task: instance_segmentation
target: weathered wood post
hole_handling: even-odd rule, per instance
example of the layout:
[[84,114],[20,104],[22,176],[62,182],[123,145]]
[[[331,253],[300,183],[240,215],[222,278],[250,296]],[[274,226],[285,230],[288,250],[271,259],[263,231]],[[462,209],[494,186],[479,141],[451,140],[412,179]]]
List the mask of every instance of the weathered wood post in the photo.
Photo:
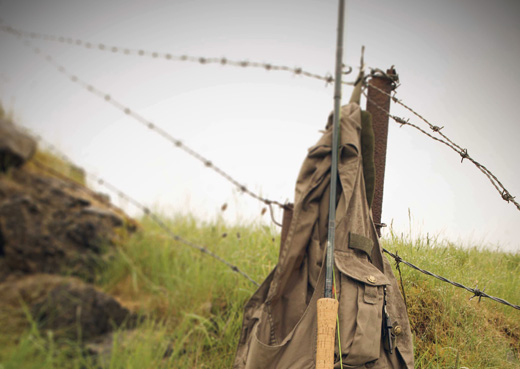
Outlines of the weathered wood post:
[[[381,223],[385,169],[389,118],[387,112],[389,112],[391,99],[390,94],[393,89],[398,78],[398,75],[393,67],[388,69],[386,75],[377,75],[371,78],[368,85],[367,111],[371,113],[374,133],[375,143],[374,161],[375,167],[375,182],[374,197],[372,205],[372,210],[373,218],[379,236],[381,236],[381,227],[384,225]],[[382,90],[388,94],[383,93],[376,88]]]

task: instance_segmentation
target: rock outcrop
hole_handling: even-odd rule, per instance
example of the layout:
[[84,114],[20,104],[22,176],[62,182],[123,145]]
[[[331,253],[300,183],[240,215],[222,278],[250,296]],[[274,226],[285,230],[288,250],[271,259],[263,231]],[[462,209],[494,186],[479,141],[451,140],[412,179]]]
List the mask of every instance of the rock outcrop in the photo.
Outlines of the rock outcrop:
[[36,150],[36,141],[26,134],[17,129],[13,123],[0,116],[0,171],[2,172],[6,171],[9,167],[18,167],[31,158]]
[[11,170],[9,174],[0,174],[0,266],[0,282],[12,273],[19,274],[46,273],[75,275],[90,280],[94,279],[96,268],[103,260],[102,256],[118,237],[118,230],[125,225],[125,216],[102,201],[104,198],[75,183],[21,168]]
[[[112,331],[116,327],[126,324],[132,326],[136,320],[135,316],[115,299],[99,290],[90,284],[113,249],[115,242],[135,229],[135,223],[120,210],[111,205],[107,197],[94,192],[84,186],[57,173],[55,169],[57,158],[37,152],[34,140],[18,131],[13,124],[4,120],[0,117],[0,327],[19,332],[27,327],[29,314],[40,328],[52,331],[58,336],[73,339],[89,340]],[[47,158],[52,168],[46,168],[44,163],[37,164],[37,159],[27,162],[33,156]],[[73,165],[61,162],[62,165]]]

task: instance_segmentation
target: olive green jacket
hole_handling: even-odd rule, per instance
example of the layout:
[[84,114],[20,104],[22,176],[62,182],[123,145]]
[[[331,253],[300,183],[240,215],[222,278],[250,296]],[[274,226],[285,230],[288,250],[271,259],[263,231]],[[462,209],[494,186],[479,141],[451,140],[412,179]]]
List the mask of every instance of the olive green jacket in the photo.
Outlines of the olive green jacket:
[[[343,368],[413,368],[413,352],[412,339],[405,305],[388,261],[383,255],[366,198],[361,150],[361,111],[358,104],[352,103],[341,108],[340,147],[338,163],[338,194],[335,242],[335,267],[336,291],[339,302],[339,327]],[[287,235],[281,246],[278,264],[245,306],[242,330],[233,368],[238,369],[315,369],[316,333],[316,301],[323,296],[325,274],[324,259],[327,240],[332,131],[330,124],[316,145],[310,148],[301,169],[296,183],[294,209]],[[387,309],[393,325],[390,336],[396,348],[391,355],[384,347],[383,331],[383,303],[386,288]],[[338,342],[336,337],[336,368],[340,368]]]

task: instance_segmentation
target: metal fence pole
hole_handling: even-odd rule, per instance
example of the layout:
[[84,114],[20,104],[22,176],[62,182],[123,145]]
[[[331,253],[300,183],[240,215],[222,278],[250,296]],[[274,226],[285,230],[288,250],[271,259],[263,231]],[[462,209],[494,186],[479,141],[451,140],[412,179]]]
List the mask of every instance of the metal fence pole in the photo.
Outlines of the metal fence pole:
[[381,236],[381,227],[383,226],[381,222],[382,212],[383,195],[386,155],[387,147],[388,127],[389,117],[381,108],[388,112],[390,108],[391,97],[371,87],[374,86],[384,91],[389,94],[393,90],[394,83],[398,78],[396,71],[392,68],[387,70],[387,76],[374,76],[369,81],[368,88],[367,111],[371,113],[374,132],[375,144],[374,160],[375,168],[375,181],[374,198],[372,208],[373,219],[379,236]]

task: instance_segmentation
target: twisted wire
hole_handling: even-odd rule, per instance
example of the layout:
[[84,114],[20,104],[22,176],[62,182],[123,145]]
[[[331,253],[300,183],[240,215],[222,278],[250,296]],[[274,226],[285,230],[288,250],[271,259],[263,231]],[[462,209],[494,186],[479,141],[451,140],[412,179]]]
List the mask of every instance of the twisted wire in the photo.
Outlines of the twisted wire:
[[383,248],[383,251],[395,259],[396,263],[402,263],[422,273],[438,279],[442,281],[450,284],[456,287],[462,288],[472,293],[473,295],[470,299],[475,297],[479,297],[479,302],[482,297],[487,298],[499,303],[506,305],[515,309],[520,310],[520,306],[511,303],[503,299],[488,295],[482,289],[482,291],[477,288],[472,288],[465,286],[460,283],[452,281],[446,278],[421,268],[407,261],[403,260],[400,256],[389,251]]
[[[243,68],[251,68],[262,69],[266,71],[276,71],[287,72],[296,75],[323,81],[328,85],[334,83],[334,78],[331,74],[321,75],[307,71],[300,67],[293,67],[264,62],[260,62],[244,60],[231,60],[225,57],[214,57],[172,54],[167,52],[151,51],[141,48],[136,49],[132,48],[110,45],[100,42],[91,42],[76,38],[39,33],[23,30],[0,24],[0,30],[27,39],[40,40],[60,43],[78,47],[82,47],[89,50],[97,50],[103,52],[128,56],[138,56],[171,61],[197,63],[203,65],[218,64],[224,66],[229,66]],[[354,82],[347,82],[345,81],[341,84],[348,85],[354,85]],[[353,69],[349,67],[349,72],[344,73],[347,74]]]
[[[32,48],[32,52],[41,57],[59,72],[67,77],[73,82],[81,86],[89,92],[115,107],[141,124],[165,139],[197,160],[203,163],[207,168],[211,169],[236,187],[242,192],[259,201],[267,205],[276,205],[281,208],[285,208],[285,204],[261,196],[253,192],[221,168],[213,164],[211,160],[199,153],[185,144],[179,139],[174,137],[162,128],[142,116],[117,100],[116,100],[109,94],[104,92],[79,78],[77,75],[71,73],[62,65],[55,61],[53,57],[38,48]],[[31,47],[30,41],[25,41],[24,46]]]
[[[239,274],[248,280],[256,286],[260,285],[248,275],[236,266],[208,249],[184,238],[174,233],[162,220],[147,207],[109,182],[94,174],[85,172],[88,176],[92,178],[100,185],[105,187],[130,203],[139,209],[154,222],[172,239],[197,250],[213,258],[229,267],[234,272]],[[35,165],[56,177],[62,179],[62,180],[67,178],[57,171],[49,167],[36,159],[32,159],[32,161]],[[53,145],[46,142],[46,146],[57,156],[66,163],[73,163],[66,155],[62,153]],[[93,192],[82,185],[72,182],[83,191],[90,193]],[[36,139],[39,141],[44,141],[41,137],[37,136]]]

